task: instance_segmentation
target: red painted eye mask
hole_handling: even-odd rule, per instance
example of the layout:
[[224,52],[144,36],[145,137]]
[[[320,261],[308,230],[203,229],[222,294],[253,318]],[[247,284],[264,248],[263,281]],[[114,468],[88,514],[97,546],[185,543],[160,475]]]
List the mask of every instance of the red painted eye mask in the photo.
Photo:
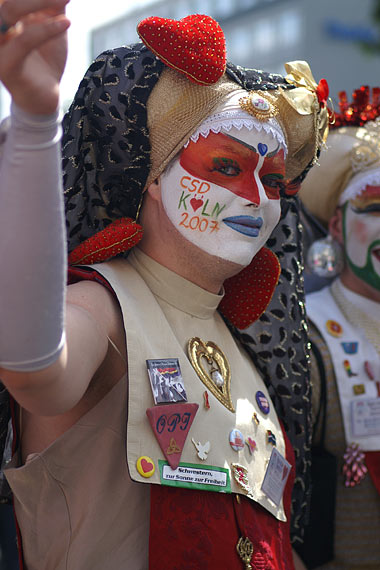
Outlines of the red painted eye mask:
[[[196,143],[192,142],[181,152],[180,161],[181,166],[193,176],[226,188],[235,194],[254,203],[260,204],[258,188],[253,175],[259,160],[259,154],[222,133],[211,133],[205,138],[201,136]],[[259,174],[269,199],[279,199],[278,188],[266,185],[265,181],[275,180],[275,175],[279,175],[279,180],[283,179],[284,169],[284,152],[282,148],[275,156],[265,158]]]

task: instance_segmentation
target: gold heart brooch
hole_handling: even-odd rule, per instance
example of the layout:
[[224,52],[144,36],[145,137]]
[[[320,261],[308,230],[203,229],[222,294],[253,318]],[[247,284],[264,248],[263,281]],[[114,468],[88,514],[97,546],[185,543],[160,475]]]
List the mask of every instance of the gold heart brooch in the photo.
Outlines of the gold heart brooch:
[[[227,358],[218,346],[211,341],[205,342],[198,337],[192,337],[188,343],[188,353],[190,361],[195,371],[202,382],[219,401],[230,411],[234,413],[235,411],[232,403],[230,390],[231,378],[231,374],[229,364]],[[206,369],[204,361],[208,364],[209,370]]]

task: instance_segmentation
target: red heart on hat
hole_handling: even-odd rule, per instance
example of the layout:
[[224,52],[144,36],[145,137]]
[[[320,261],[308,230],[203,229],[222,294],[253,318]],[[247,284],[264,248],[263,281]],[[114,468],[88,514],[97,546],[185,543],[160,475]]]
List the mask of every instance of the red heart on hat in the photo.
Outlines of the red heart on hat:
[[137,29],[139,35],[144,44],[164,63],[170,67],[184,74],[193,82],[206,85],[216,83],[225,72],[226,64],[226,50],[224,33],[218,23],[209,16],[196,14],[185,17],[177,22],[177,20],[155,17],[150,17],[143,20],[138,24]]

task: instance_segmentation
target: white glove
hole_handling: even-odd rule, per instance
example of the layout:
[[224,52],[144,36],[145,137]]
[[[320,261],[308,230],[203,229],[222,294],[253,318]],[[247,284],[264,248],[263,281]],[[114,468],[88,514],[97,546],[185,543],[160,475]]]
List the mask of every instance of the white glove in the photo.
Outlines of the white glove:
[[60,144],[61,128],[58,113],[50,116],[32,116],[13,105],[11,111],[11,124],[7,130],[1,155],[0,172],[0,367],[17,371],[32,371],[44,368],[56,360],[64,344],[64,319],[66,264],[66,254]]

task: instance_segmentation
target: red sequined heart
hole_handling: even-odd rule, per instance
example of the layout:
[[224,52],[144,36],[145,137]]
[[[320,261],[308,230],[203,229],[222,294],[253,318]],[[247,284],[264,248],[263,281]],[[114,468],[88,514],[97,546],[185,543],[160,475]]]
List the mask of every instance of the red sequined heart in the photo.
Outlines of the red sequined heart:
[[279,278],[281,268],[277,257],[272,251],[267,248],[263,247],[255,256],[249,266],[245,267],[240,273],[228,279],[224,283],[225,293],[224,297],[219,305],[220,312],[235,326],[240,329],[244,329],[257,320],[269,305]]
[[226,66],[226,51],[224,34],[218,23],[209,16],[196,14],[185,17],[179,21],[170,19],[155,17],[150,17],[143,20],[138,24],[137,31],[144,44],[164,63],[170,67],[184,74],[193,82],[206,85],[216,83],[224,73]]
[[143,233],[142,227],[129,217],[116,220],[101,231],[92,236],[83,242],[72,251],[69,255],[69,264],[71,265],[100,263],[109,259],[131,248],[141,240]]

